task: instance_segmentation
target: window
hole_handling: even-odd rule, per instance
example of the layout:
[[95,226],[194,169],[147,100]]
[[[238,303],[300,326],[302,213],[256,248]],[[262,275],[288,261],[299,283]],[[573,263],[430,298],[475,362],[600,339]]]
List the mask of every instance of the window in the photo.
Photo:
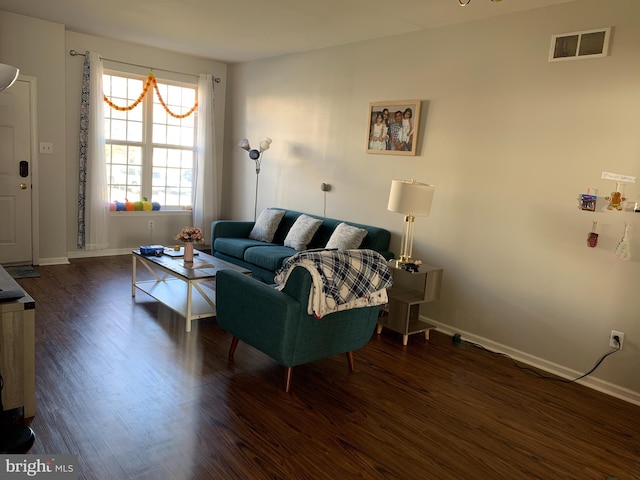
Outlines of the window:
[[[104,91],[109,100],[121,109],[105,106],[105,127],[106,161],[109,202],[137,202],[146,198],[152,202],[157,202],[165,209],[184,209],[192,206],[192,185],[196,146],[196,112],[181,119],[170,115],[167,110],[179,116],[189,112],[196,104],[196,85],[169,83],[157,79],[157,87],[164,104],[160,101],[151,82],[146,78],[137,76],[111,73],[103,76]],[[146,87],[148,93],[141,98]],[[127,109],[135,104],[135,108]]]

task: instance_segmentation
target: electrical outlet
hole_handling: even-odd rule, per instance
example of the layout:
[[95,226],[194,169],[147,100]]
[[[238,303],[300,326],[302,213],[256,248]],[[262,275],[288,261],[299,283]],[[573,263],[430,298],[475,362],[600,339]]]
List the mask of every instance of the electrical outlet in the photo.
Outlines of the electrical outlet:
[[52,154],[53,152],[53,143],[47,142],[40,142],[40,153],[45,154]]
[[[617,348],[622,349],[624,340],[624,333],[618,331],[612,330],[610,335],[610,339],[609,346],[613,348]],[[614,338],[615,335],[619,338],[619,346],[618,344]]]
[[153,231],[155,224],[154,220],[149,220],[148,224],[148,228]]

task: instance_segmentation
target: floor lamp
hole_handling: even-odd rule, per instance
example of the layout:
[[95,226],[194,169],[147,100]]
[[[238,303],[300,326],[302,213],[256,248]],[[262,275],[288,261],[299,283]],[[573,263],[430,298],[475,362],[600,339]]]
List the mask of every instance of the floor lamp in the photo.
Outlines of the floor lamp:
[[388,210],[394,212],[404,214],[404,223],[400,257],[396,262],[396,266],[399,267],[403,264],[412,263],[411,259],[414,233],[414,224],[416,216],[429,216],[430,214],[435,187],[424,183],[417,182],[414,180],[409,181],[401,180],[392,180],[391,188],[389,196]]
[[238,145],[241,148],[247,151],[249,154],[250,159],[255,161],[256,170],[256,184],[255,191],[254,214],[254,222],[257,218],[257,207],[258,189],[259,177],[262,153],[269,148],[272,141],[270,138],[266,137],[260,141],[260,149],[251,149],[249,142],[247,138],[243,138]]
[[[35,439],[35,435],[32,429],[28,426],[11,424],[6,418],[4,412],[4,407],[2,401],[3,379],[0,371],[0,453],[26,453],[32,446]],[[10,87],[16,81],[19,74],[19,69],[12,66],[0,63],[0,92]],[[19,293],[12,297],[11,294],[15,292],[4,291],[3,300],[10,300],[23,296]]]

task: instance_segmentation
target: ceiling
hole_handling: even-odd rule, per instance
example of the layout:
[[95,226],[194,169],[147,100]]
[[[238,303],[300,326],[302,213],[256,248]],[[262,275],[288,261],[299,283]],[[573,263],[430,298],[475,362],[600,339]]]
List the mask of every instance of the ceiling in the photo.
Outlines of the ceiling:
[[109,0],[0,0],[0,10],[21,14],[63,24],[71,31],[141,44],[229,63],[248,61],[300,52],[452,24],[470,21],[568,2],[573,0],[473,0],[465,7],[460,7],[457,0],[404,0],[394,3],[383,0]]

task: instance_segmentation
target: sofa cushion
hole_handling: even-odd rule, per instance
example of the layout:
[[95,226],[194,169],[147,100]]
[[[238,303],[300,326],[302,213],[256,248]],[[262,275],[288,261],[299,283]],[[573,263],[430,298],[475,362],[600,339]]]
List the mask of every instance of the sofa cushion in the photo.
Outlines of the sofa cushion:
[[[391,235],[389,231],[385,229],[363,224],[353,222],[349,222],[349,225],[364,229],[368,231],[359,248],[376,250],[380,252],[387,258],[392,258],[393,254],[388,251]],[[326,217],[322,217],[306,214],[322,220],[322,224],[308,245],[308,249],[321,248],[325,248],[334,230],[344,220],[339,220]],[[303,212],[291,210],[285,210],[285,214],[277,230],[272,243],[278,244],[282,245],[287,234],[296,220]]]
[[266,242],[272,242],[276,231],[285,213],[284,210],[268,208],[264,210],[260,215],[249,235],[250,239],[258,240]]
[[367,234],[367,230],[349,225],[343,222],[342,222],[335,229],[326,245],[326,249],[334,249],[343,250],[356,249],[361,245],[362,241]]
[[292,248],[270,244],[268,245],[262,244],[247,249],[244,254],[244,260],[247,262],[270,271],[275,271],[279,269],[285,260],[295,254],[297,252]]
[[307,246],[322,223],[322,220],[303,214],[298,217],[288,233],[284,241],[285,246],[293,248],[298,251],[306,250]]
[[260,245],[263,246],[268,245],[261,241],[244,238],[232,238],[222,237],[214,239],[214,250],[239,259],[243,259],[246,250],[251,247]]

